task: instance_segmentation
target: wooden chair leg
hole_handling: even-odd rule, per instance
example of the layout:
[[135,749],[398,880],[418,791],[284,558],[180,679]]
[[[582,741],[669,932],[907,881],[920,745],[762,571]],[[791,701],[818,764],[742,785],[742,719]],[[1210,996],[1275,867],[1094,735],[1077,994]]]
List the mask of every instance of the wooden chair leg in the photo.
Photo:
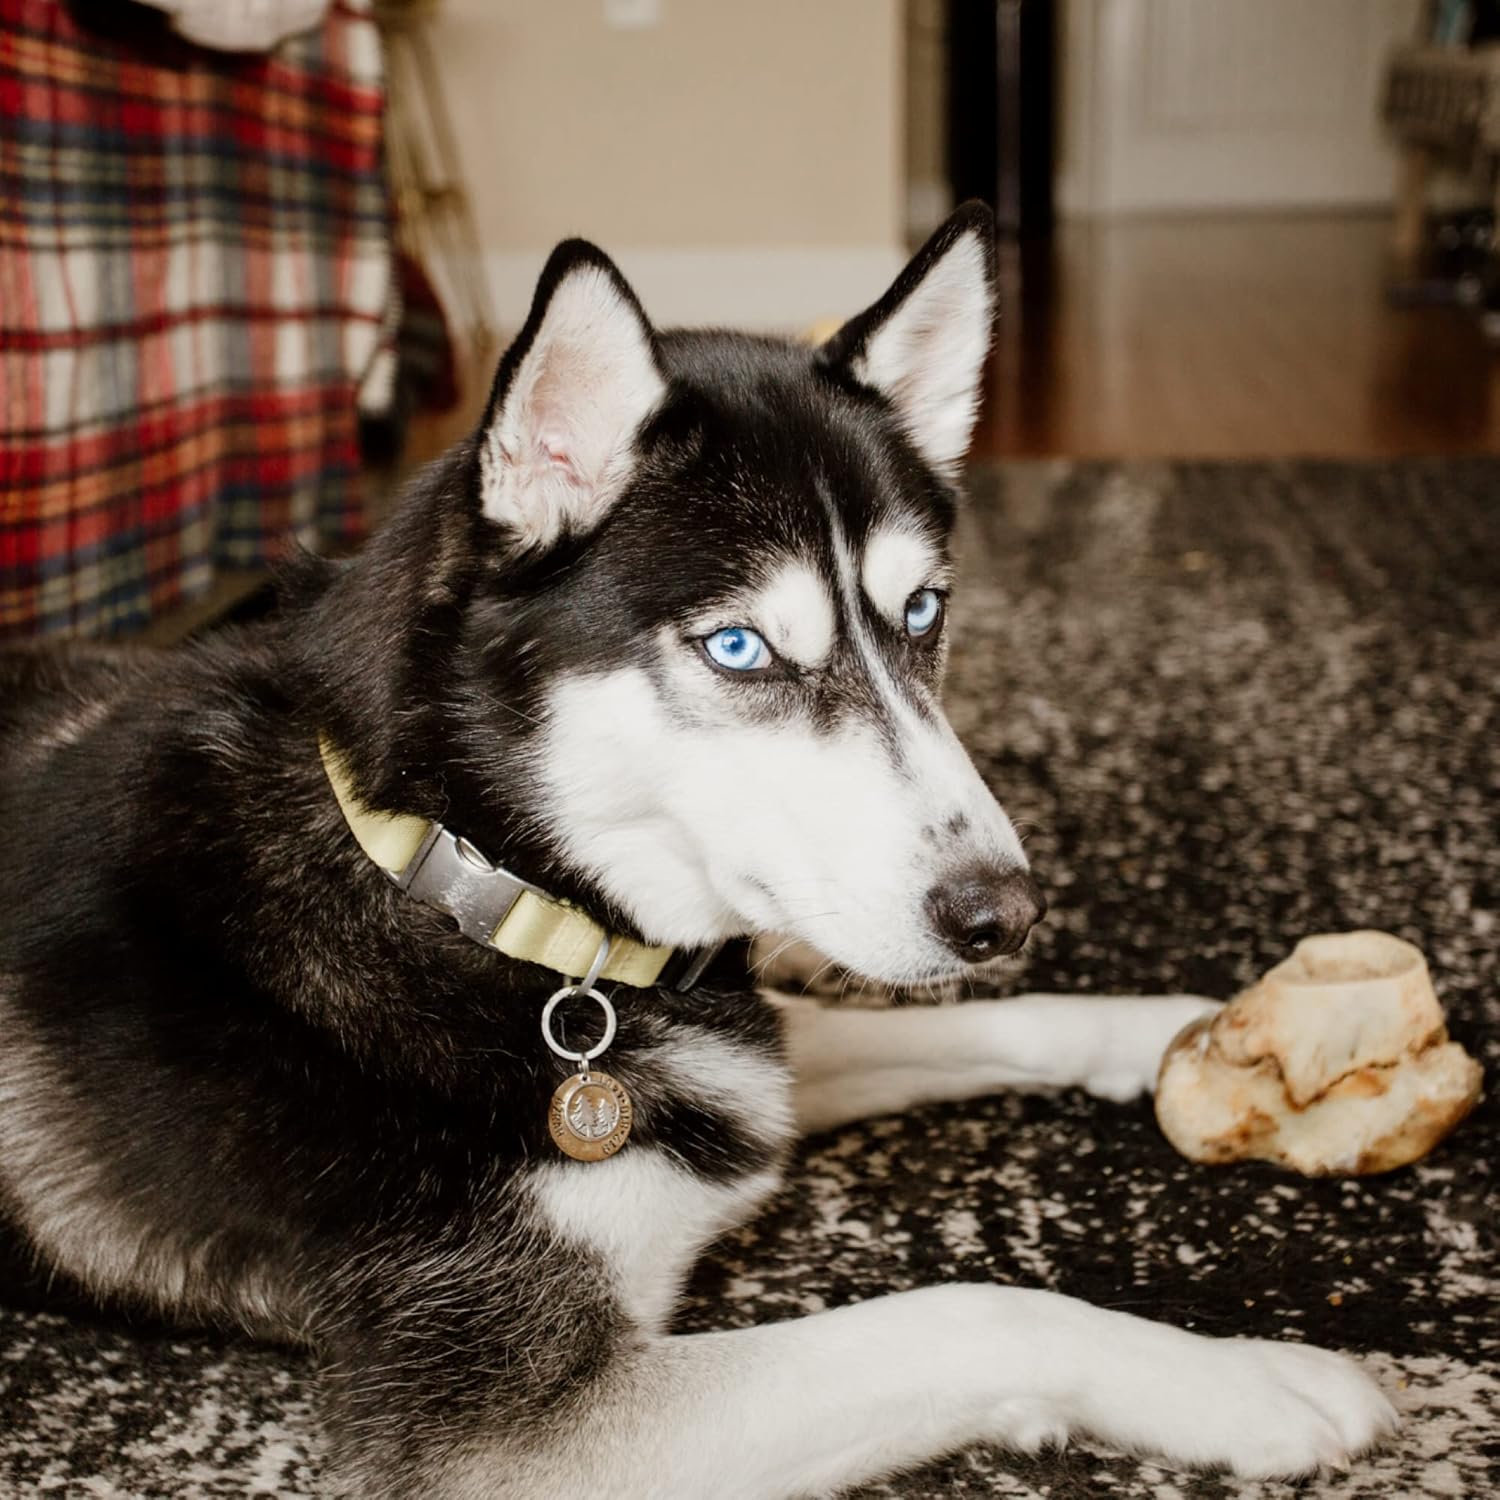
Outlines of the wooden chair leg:
[[1398,274],[1413,274],[1417,269],[1424,240],[1426,192],[1431,169],[1431,158],[1428,149],[1413,146],[1402,149],[1399,165],[1392,238],[1392,255]]

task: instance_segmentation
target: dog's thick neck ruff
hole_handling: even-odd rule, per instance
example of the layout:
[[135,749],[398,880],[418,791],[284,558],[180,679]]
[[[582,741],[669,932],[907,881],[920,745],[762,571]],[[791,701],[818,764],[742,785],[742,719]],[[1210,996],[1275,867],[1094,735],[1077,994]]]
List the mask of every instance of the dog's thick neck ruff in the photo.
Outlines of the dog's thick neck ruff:
[[[669,966],[679,971],[670,977],[676,989],[688,990],[696,983],[718,949],[674,950],[611,932],[580,909],[547,893],[490,861],[468,841],[441,825],[416,815],[381,812],[366,807],[357,796],[348,767],[334,744],[320,735],[319,752],[331,789],[350,831],[367,857],[414,899],[448,913],[466,937],[518,960],[538,965],[571,980],[598,979],[642,989],[662,982]],[[592,968],[607,939],[609,956],[601,970]]]

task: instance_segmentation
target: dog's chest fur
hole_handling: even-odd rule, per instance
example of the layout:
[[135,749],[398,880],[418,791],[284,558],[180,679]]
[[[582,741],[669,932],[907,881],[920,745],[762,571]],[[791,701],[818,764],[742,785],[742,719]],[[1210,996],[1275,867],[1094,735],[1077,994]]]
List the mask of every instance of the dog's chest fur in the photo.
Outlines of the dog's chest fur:
[[780,1184],[780,1169],[772,1165],[729,1181],[714,1183],[696,1176],[656,1149],[619,1155],[590,1173],[555,1162],[536,1168],[527,1185],[537,1212],[561,1239],[599,1258],[610,1292],[633,1326],[643,1331],[662,1331],[686,1276],[702,1249],[719,1235],[750,1218]]
[[790,1073],[779,1057],[744,1039],[694,1023],[662,1026],[660,1043],[646,1049],[635,1063],[614,1063],[616,1073],[631,1089],[639,1112],[676,1115],[678,1121],[676,1142],[627,1151],[602,1163],[583,1165],[555,1158],[529,1172],[526,1189],[538,1213],[562,1239],[599,1257],[620,1307],[640,1328],[662,1328],[688,1270],[704,1246],[727,1229],[747,1219],[779,1185],[781,1164],[794,1136]]

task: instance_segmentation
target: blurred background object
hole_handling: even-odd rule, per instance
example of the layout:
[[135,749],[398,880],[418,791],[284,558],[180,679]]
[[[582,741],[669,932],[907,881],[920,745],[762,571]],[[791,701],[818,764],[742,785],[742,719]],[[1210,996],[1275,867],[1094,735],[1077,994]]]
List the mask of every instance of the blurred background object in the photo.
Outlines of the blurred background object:
[[[611,250],[660,324],[715,323],[783,333],[830,326],[879,292],[915,243],[966,195],[995,204],[1006,236],[992,395],[977,451],[993,458],[1360,456],[1493,451],[1500,428],[1484,319],[1500,294],[1493,243],[1500,109],[1490,101],[1500,6],[1481,0],[831,0],[728,6],[709,0],[383,0],[335,5],[308,31],[257,55],[192,48],[144,6],[2,0],[12,21],[0,43],[9,181],[5,251],[8,464],[33,476],[9,486],[0,630],[118,631],[210,586],[215,566],[259,566],[284,542],[338,547],[379,517],[402,473],[466,432],[482,404],[500,343],[523,320],[537,270],[558,238],[582,232]],[[231,361],[238,401],[300,400],[291,344],[302,338],[306,367],[341,382],[324,413],[346,442],[356,387],[362,462],[342,447],[321,481],[303,462],[290,511],[284,475],[222,482],[112,466],[104,505],[81,499],[89,464],[74,440],[91,399],[156,411],[163,395],[100,360],[163,348],[176,340],[171,379],[203,383],[186,359]],[[214,227],[214,318],[170,292],[173,333],[134,343],[140,317],[72,283],[142,290],[149,216]],[[328,121],[308,135],[300,165],[284,155],[288,111],[317,107]],[[90,194],[133,194],[129,228],[104,223]],[[92,164],[63,191],[45,183],[61,148]],[[56,271],[46,313],[23,290],[41,264]],[[277,81],[295,68],[308,80],[291,106]],[[199,24],[213,26],[213,0],[193,0]],[[210,334],[239,320],[259,336]],[[260,18],[230,4],[226,26]],[[357,163],[340,139],[361,131]],[[118,594],[123,576],[157,580]]]
[[321,23],[328,9],[328,0],[225,0],[141,0],[170,15],[173,29],[186,40],[208,48],[232,52],[258,52],[271,50],[284,39],[312,29]]
[[386,122],[387,159],[397,239],[425,282],[431,276],[441,277],[467,352],[477,360],[493,355],[494,316],[483,272],[483,257],[446,99],[442,70],[431,39],[431,21],[438,8],[437,0],[376,0],[375,11],[385,45],[388,99]]
[[0,638],[42,634],[108,635],[139,627],[182,602],[212,596],[227,604],[292,544],[319,547],[356,540],[366,524],[358,486],[357,400],[381,403],[376,362],[391,293],[379,37],[364,5],[340,0],[316,26],[260,54],[198,48],[173,32],[161,12],[134,4],[68,6],[46,0],[0,0],[0,584]]

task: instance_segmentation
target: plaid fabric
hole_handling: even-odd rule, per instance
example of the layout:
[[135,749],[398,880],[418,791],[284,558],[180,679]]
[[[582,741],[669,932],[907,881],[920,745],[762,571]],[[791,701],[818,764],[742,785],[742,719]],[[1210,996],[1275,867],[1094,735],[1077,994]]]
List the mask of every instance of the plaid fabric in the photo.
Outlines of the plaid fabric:
[[122,629],[210,585],[215,565],[249,566],[270,560],[291,544],[353,538],[361,530],[355,405],[357,381],[375,356],[390,290],[390,253],[381,149],[381,54],[367,0],[337,0],[323,27],[259,58],[210,53],[152,32],[149,47],[87,31],[55,0],[0,0],[0,637],[39,633],[98,635]]

